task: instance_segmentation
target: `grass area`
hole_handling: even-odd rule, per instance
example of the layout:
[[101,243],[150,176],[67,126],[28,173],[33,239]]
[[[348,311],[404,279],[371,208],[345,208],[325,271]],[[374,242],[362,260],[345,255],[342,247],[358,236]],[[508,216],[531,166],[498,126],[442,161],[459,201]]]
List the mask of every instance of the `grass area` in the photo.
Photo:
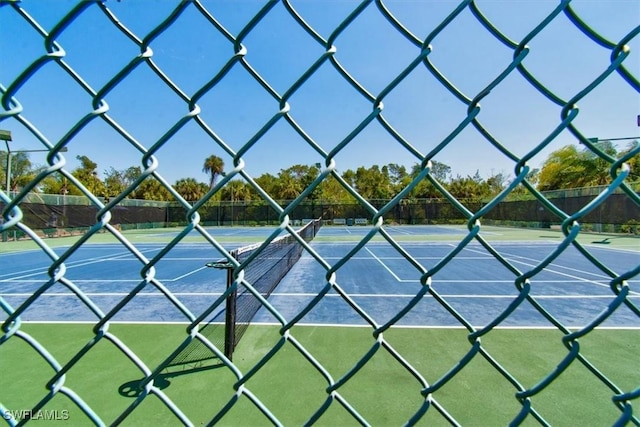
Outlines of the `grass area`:
[[[302,425],[327,401],[327,379],[290,343],[286,343],[245,385],[284,425]],[[219,425],[269,425],[268,420],[245,395],[234,401],[236,376],[228,367],[214,363],[207,366],[174,367],[155,382],[195,425],[207,424],[228,402],[236,402]],[[365,365],[337,391],[372,425],[402,425],[423,405],[420,383],[382,346]],[[516,388],[479,353],[464,368],[431,396],[462,425],[507,425],[522,408],[515,396]],[[109,340],[103,338],[68,371],[64,384],[84,399],[108,425],[135,401],[137,381],[144,376],[128,357]],[[531,398],[533,406],[550,424],[560,426],[597,426],[613,424],[621,414],[611,401],[613,392],[579,362],[575,361],[553,383]],[[524,387],[530,388],[555,369],[567,354],[558,331],[497,329],[482,337],[482,347]],[[471,347],[463,329],[412,329],[394,328],[384,333],[384,339],[431,384],[455,367]],[[29,409],[48,394],[45,385],[54,371],[26,342],[14,336],[0,346],[0,403],[12,410]],[[631,391],[640,385],[640,330],[597,330],[580,339],[580,352],[610,380],[624,391]],[[292,335],[336,381],[350,371],[375,343],[369,329],[297,326],[290,331]],[[108,330],[150,367],[158,365],[184,338],[184,325],[142,325],[112,324]],[[35,338],[63,365],[72,359],[93,336],[90,324],[25,324],[20,328]],[[280,336],[276,327],[250,326],[234,357],[235,364],[244,375],[277,344]],[[178,421],[158,396],[148,395],[134,410],[122,425],[177,425]],[[359,424],[335,399],[317,423],[328,426]],[[69,410],[69,420],[75,425],[89,424],[84,415],[67,397],[59,393],[44,409]],[[420,422],[429,425],[449,425],[444,417],[431,406]],[[523,425],[539,425],[532,417],[528,417]],[[634,414],[640,410],[636,401]]]

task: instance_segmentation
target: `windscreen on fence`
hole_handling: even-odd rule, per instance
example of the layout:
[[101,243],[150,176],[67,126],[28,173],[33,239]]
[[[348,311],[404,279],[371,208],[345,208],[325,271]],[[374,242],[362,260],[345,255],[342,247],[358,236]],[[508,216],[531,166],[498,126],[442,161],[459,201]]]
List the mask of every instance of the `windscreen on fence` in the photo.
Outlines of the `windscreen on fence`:
[[[489,412],[495,424],[543,423],[578,404],[570,392],[554,400],[548,413],[541,397],[567,374],[584,373],[590,381],[576,384],[573,390],[597,390],[590,404],[602,401],[613,413],[606,423],[639,425],[637,359],[627,361],[622,378],[612,376],[608,359],[591,358],[589,344],[604,339],[597,329],[618,312],[631,323],[638,323],[638,264],[618,272],[614,252],[595,257],[582,239],[584,223],[637,224],[640,197],[631,183],[637,182],[640,147],[634,140],[639,90],[637,3],[618,1],[503,2],[481,1],[318,1],[78,1],[0,0],[0,129],[0,148],[5,148],[0,200],[2,211],[2,266],[22,268],[15,278],[0,277],[0,411],[11,426],[48,408],[72,401],[74,424],[145,424],[136,415],[152,413],[168,424],[209,425],[234,415],[255,424],[355,424],[474,423],[474,412],[454,409],[467,398],[447,390],[463,390],[475,372],[491,372],[490,390],[467,390],[482,402],[475,413]],[[318,286],[289,294],[300,306],[258,298],[251,302],[251,313],[263,308],[275,329],[242,341],[245,352],[226,358],[222,340],[207,336],[207,324],[222,322],[229,295],[242,289],[254,296],[264,293],[249,272],[260,256],[247,260],[232,250],[253,241],[268,242],[301,218],[365,223],[326,253],[323,239],[295,241],[296,255],[307,252],[312,269],[297,271],[292,287],[312,280]],[[534,313],[555,336],[560,353],[542,377],[530,377],[528,360],[512,365],[486,341],[521,310]],[[588,304],[595,312],[586,324],[573,328],[546,310],[556,297],[532,292],[532,285],[548,286],[544,270],[571,248],[580,259],[580,268],[553,271],[569,283],[581,269],[603,284]],[[493,264],[473,281],[473,292],[500,270],[511,278],[501,284],[513,291],[504,309],[482,311],[485,322],[476,325],[454,305],[460,294],[442,294],[435,285],[444,272],[472,269],[479,257]],[[541,257],[519,256],[494,248],[482,221],[532,222],[558,228]],[[465,348],[453,351],[454,331],[444,340],[409,339],[410,345],[394,347],[390,338],[418,303],[428,300],[430,315],[443,312],[465,336]],[[547,195],[539,190],[540,164],[553,151],[560,179],[566,172],[584,176],[593,160],[606,167],[596,194],[582,197]],[[396,224],[429,224],[441,221],[465,224],[441,254],[416,256],[416,240],[403,240],[391,231]],[[188,352],[196,341],[219,361],[214,380],[199,381],[197,368],[178,394],[171,390],[180,372],[166,372],[180,354],[196,365],[203,359]],[[506,168],[511,177],[500,191],[483,200],[463,197],[477,167]],[[182,281],[197,274],[206,285],[214,276],[201,260],[223,257],[234,271],[229,287],[195,293]],[[89,319],[89,325],[58,323],[46,334],[31,333],[29,320],[64,320],[74,315],[62,298],[73,298]],[[411,173],[397,174],[395,195],[372,184],[358,164],[389,163],[392,167],[372,172],[393,176],[404,163]],[[96,277],[78,277],[76,267],[98,263],[90,251],[100,248],[99,232],[120,250],[101,259],[111,266],[93,270]],[[103,383],[79,384],[81,377],[126,371],[140,383],[113,391]],[[382,276],[392,276],[397,293],[382,288],[383,303],[364,291],[356,298],[344,289],[378,282]],[[327,339],[319,325],[310,325],[309,340],[299,340],[305,315],[320,312],[330,320],[337,336]],[[334,344],[348,333],[344,312],[359,319],[367,344]],[[163,235],[127,234],[121,224],[158,223],[178,227]],[[176,342],[161,331],[154,337],[132,333],[167,326],[170,313],[179,313],[182,334]],[[6,380],[34,358],[50,371],[42,378]],[[43,228],[83,227],[75,241],[41,239]],[[397,378],[411,383],[412,399],[387,409]],[[382,241],[392,252],[378,277],[370,266],[384,263],[367,245]],[[555,149],[573,144],[584,162],[568,164]],[[438,350],[437,361],[404,356],[414,348]],[[81,341],[59,348],[73,327],[84,328]],[[169,205],[127,206],[127,199],[161,199]],[[231,236],[220,226],[252,225],[263,234],[248,235],[234,226]],[[6,242],[10,233],[28,237],[29,252],[16,252],[24,242]],[[455,173],[468,174],[454,191],[443,182]],[[210,389],[225,399],[215,407],[200,397]],[[132,313],[152,313],[140,324],[122,326]],[[33,193],[58,192],[58,201],[33,201]],[[189,262],[199,266],[171,275],[167,266]],[[392,311],[385,320],[374,319],[371,310],[381,305]],[[30,170],[14,155],[30,149],[33,156]],[[384,409],[385,420],[367,417],[371,405]],[[118,350],[103,361],[94,355],[103,347]],[[84,202],[73,204],[64,199],[71,187]],[[628,138],[633,144],[616,151],[610,142]],[[276,361],[293,353],[295,362],[283,368]],[[202,184],[188,178],[203,171],[210,181]],[[323,395],[317,400],[302,399],[312,388]],[[315,164],[305,176],[294,164]],[[193,251],[179,261],[173,255],[182,248]],[[125,276],[107,285],[101,280],[117,273]],[[452,364],[434,372],[432,366],[452,358]],[[396,265],[407,267],[408,278],[394,273]],[[283,389],[291,399],[278,406]],[[41,306],[46,298],[57,299],[53,306]],[[109,176],[110,194],[100,176]],[[422,200],[408,196],[424,189]],[[406,332],[417,338],[423,328]],[[637,245],[623,252],[637,254]]]
[[[43,201],[22,203],[23,223],[33,229],[40,229],[48,233],[74,233],[76,228],[87,228],[94,224],[101,209],[97,206],[73,200],[63,200],[61,196],[49,197]],[[112,217],[110,222],[124,229],[181,226],[187,223],[187,214],[184,207],[175,203],[124,199],[123,203],[110,210]],[[214,226],[249,226],[278,224],[278,216],[267,202],[210,202],[198,211],[203,224]],[[400,224],[455,224],[465,221],[466,216],[446,199],[418,199],[397,206],[385,215],[385,221]],[[541,201],[532,198],[527,200],[511,200],[501,201],[485,215],[486,219],[505,225],[522,224],[532,227],[548,227],[552,224],[558,225],[562,224],[562,217],[547,209]],[[583,217],[583,223],[605,225],[612,231],[619,231],[624,225],[634,224],[640,216],[640,207],[625,194],[616,193],[610,196]],[[291,217],[296,220],[322,216],[327,222],[338,218],[359,218],[371,216],[367,207],[356,203],[335,203],[320,200],[312,202],[304,201],[291,209]],[[584,194],[573,190],[570,194],[551,194],[546,196],[553,205],[564,212],[575,212],[588,205],[600,193]],[[488,201],[469,200],[462,203],[473,211],[481,209]],[[383,208],[390,200],[368,200],[375,209]],[[285,207],[290,201],[277,201]],[[607,187],[600,187],[601,192]]]

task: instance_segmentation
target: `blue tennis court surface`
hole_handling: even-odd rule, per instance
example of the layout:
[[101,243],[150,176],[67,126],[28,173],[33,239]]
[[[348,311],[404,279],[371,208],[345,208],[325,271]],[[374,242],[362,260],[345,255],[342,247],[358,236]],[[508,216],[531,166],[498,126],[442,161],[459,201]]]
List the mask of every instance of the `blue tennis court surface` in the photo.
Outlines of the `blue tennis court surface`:
[[[411,226],[386,226],[385,229],[390,235],[395,236],[465,236],[469,231],[460,226],[416,225]],[[261,239],[266,237],[272,233],[274,229],[270,227],[237,227],[208,227],[207,230],[213,237],[236,238]],[[364,236],[370,231],[370,227],[361,227],[363,226],[351,227],[325,227],[322,231],[322,236],[327,237],[333,237],[337,239],[347,236],[351,237],[356,236]],[[178,231],[167,231],[159,230],[156,232],[148,232],[144,235],[148,237],[171,238],[178,236]],[[486,231],[482,233],[488,235],[495,234],[490,231]],[[197,235],[197,231],[192,231],[190,235]]]
[[[205,263],[220,258],[220,254],[208,244],[184,243],[171,250],[154,268],[153,277],[160,287],[148,284],[117,313],[112,320],[138,322],[184,322],[188,319],[163,292],[162,286],[195,316],[206,310],[226,288],[225,271],[204,267]],[[384,324],[410,303],[422,287],[419,271],[387,242],[371,242],[335,272],[335,282],[344,293],[377,324]],[[432,277],[431,289],[464,319],[476,327],[486,325],[512,304],[519,294],[515,282],[516,276],[498,261],[481,245],[472,243]],[[529,295],[549,313],[566,327],[580,327],[593,321],[614,299],[609,277],[589,262],[574,247],[570,247],[547,268],[532,278]],[[85,244],[73,254],[65,264],[64,278],[74,285],[105,314],[111,310],[141,283],[143,263],[119,244]],[[50,261],[41,251],[1,254],[0,295],[15,309],[49,280],[47,272]],[[268,299],[287,321],[297,315],[327,284],[326,271],[306,252]],[[96,321],[96,315],[66,286],[55,282],[21,315],[24,321]],[[300,324],[366,325],[366,320],[333,289],[301,320]],[[520,272],[530,271],[558,246],[556,240],[547,242],[498,242],[491,245]],[[461,325],[434,295],[427,294],[396,324],[406,326],[448,327]],[[593,244],[588,249],[593,255],[618,275],[638,266],[638,251]],[[454,249],[456,242],[416,242],[402,242],[402,247],[427,270],[432,268]],[[552,324],[525,299],[500,326],[543,327]],[[316,240],[310,244],[322,258],[333,265],[355,247],[355,242],[340,242]],[[640,327],[640,318],[623,304],[602,326]],[[427,232],[413,228],[390,228],[389,233],[443,234],[464,235],[464,230],[445,227],[430,227]],[[212,235],[263,237],[273,229],[213,229]],[[148,260],[152,258],[166,245],[146,243],[135,245]],[[629,283],[631,290],[629,300],[640,306],[640,279],[634,276]],[[319,233],[322,237],[344,236],[345,228],[324,227]],[[276,323],[275,319],[269,311],[262,309],[253,322]],[[367,230],[364,226],[345,229],[351,234],[364,235]],[[55,252],[61,253],[68,248],[60,247]],[[222,311],[223,304],[213,314]]]

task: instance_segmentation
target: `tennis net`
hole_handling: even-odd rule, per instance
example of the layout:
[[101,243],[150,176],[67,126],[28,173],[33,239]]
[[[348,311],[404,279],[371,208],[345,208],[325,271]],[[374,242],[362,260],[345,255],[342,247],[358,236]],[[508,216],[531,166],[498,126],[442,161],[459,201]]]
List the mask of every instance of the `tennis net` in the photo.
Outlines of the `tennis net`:
[[[207,266],[227,269],[227,286],[231,287],[240,270],[244,270],[244,276],[240,285],[227,298],[225,311],[217,314],[198,331],[213,344],[220,347],[223,343],[226,358],[232,359],[233,352],[254,317],[263,304],[256,295],[267,299],[280,282],[302,256],[303,246],[297,238],[288,233],[275,239],[265,246],[261,243],[238,248],[230,252],[231,256],[240,263],[240,267],[236,268],[226,260],[208,263]],[[200,340],[194,340],[172,359],[170,366],[201,362],[216,357]],[[295,232],[302,241],[309,242],[316,236],[322,224],[321,219],[313,219]]]
[[[287,234],[276,239],[263,248],[258,244],[232,250],[232,256],[242,264],[251,258],[245,269],[243,282],[251,285],[256,293],[267,299],[279,283],[301,257],[303,250],[302,244],[291,234]],[[260,301],[256,296],[247,286],[239,286],[230,298],[234,301],[234,307],[227,306],[227,327],[233,327],[233,332],[228,330],[227,341],[224,346],[227,357],[231,357],[233,351],[248,327],[251,321],[262,305]],[[320,218],[309,222],[297,232],[298,236],[307,243],[314,238],[322,224]],[[228,272],[228,284],[232,283],[235,273],[231,268]],[[257,255],[253,255],[258,251]]]

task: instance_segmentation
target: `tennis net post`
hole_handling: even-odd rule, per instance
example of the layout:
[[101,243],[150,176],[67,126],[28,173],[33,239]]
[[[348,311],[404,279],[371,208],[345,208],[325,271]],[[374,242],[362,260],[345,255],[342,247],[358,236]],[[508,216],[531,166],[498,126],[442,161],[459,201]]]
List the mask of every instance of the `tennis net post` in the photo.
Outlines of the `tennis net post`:
[[[237,289],[235,289],[226,297],[225,310],[225,323],[224,346],[224,355],[230,360],[232,360],[236,342],[235,338],[236,320],[236,307]],[[233,266],[228,260],[224,259],[207,265],[209,267],[225,270],[226,272],[226,289],[228,290],[233,284]],[[232,250],[231,255],[237,260],[237,250]]]

